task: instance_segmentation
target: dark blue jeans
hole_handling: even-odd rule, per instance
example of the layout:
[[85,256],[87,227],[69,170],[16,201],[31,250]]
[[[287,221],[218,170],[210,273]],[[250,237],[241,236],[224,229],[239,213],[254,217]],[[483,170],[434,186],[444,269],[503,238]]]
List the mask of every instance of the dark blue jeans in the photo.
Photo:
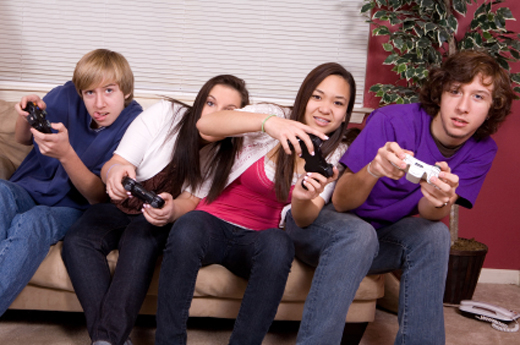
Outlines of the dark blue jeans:
[[[134,325],[150,284],[157,261],[164,247],[171,225],[157,227],[149,223],[142,214],[136,215],[127,215],[112,204],[106,203],[91,206],[71,228],[65,237],[62,255],[78,298],[84,310],[89,334],[93,341],[104,340],[114,345],[123,344],[127,339]],[[107,253],[115,249],[119,249],[119,256],[116,268],[112,278],[106,257]]]
[[287,279],[294,256],[294,244],[285,232],[279,229],[269,229],[261,231],[246,230],[232,225],[203,211],[192,211],[179,218],[172,227],[164,253],[159,282],[159,296],[157,318],[156,345],[171,344],[187,344],[186,326],[198,272],[201,267],[210,264],[221,264],[235,274],[248,280],[247,286],[229,343],[242,345],[261,344],[274,318],[284,291]]

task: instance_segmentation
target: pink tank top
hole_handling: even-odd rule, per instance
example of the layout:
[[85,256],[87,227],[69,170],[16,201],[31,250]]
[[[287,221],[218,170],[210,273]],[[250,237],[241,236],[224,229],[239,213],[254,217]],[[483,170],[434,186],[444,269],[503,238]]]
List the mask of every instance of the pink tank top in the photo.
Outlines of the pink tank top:
[[290,202],[293,187],[291,187],[288,202],[279,202],[276,198],[273,182],[269,180],[265,173],[264,162],[264,156],[252,165],[225,189],[217,199],[208,205],[205,198],[201,201],[196,209],[207,212],[223,220],[241,227],[258,231],[273,228],[278,228],[281,218],[281,212],[284,206]]

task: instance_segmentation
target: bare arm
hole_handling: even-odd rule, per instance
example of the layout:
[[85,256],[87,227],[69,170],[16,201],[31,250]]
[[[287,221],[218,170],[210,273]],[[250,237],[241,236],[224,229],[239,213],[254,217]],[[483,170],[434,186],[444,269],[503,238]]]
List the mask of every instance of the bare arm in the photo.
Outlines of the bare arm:
[[[299,227],[303,228],[312,224],[325,204],[325,200],[320,195],[323,191],[326,185],[336,180],[339,174],[338,169],[334,166],[334,175],[328,179],[318,173],[307,173],[303,178],[298,180],[293,190],[291,202],[291,212],[295,222]],[[302,188],[302,180],[304,184],[307,189]]]
[[338,181],[332,197],[332,201],[335,208],[338,212],[345,212],[356,208],[363,204],[368,197],[378,179],[371,175],[367,171],[367,166],[366,166],[355,174],[347,168]]
[[291,155],[291,150],[287,141],[289,140],[294,147],[297,154],[301,154],[301,149],[297,137],[304,141],[312,153],[313,146],[308,134],[313,134],[326,141],[326,135],[319,131],[300,122],[281,118],[267,114],[238,111],[225,110],[206,115],[200,118],[197,123],[197,127],[200,132],[206,135],[217,137],[221,137],[234,136],[246,133],[261,131],[263,126],[265,132],[275,139],[279,140],[286,153]]
[[118,201],[126,199],[128,197],[128,193],[122,184],[123,177],[128,176],[134,180],[136,176],[136,167],[122,157],[116,154],[114,154],[112,158],[104,164],[101,170],[101,177],[106,186],[106,191],[112,200],[116,200]]
[[345,212],[357,208],[365,202],[379,178],[385,176],[397,180],[404,176],[404,172],[397,167],[405,168],[406,164],[403,161],[405,152],[410,152],[400,148],[398,144],[394,142],[387,142],[384,146],[379,149],[377,154],[372,161],[356,173],[354,173],[348,168],[340,178],[336,186],[332,199],[335,209],[339,212]]
[[41,153],[47,156],[58,159],[67,173],[71,181],[78,190],[87,200],[91,204],[102,202],[106,200],[107,196],[105,192],[105,187],[100,178],[89,170],[81,160],[70,144],[69,140],[68,131],[62,123],[53,123],[52,126],[59,133],[47,134],[41,133],[34,129],[30,129],[35,141],[38,145]]

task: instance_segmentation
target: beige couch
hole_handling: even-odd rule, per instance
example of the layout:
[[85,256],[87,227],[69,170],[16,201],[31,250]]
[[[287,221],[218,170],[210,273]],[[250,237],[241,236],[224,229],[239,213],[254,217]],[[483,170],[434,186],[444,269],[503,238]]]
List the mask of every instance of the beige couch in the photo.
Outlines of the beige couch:
[[[50,248],[49,253],[28,285],[13,303],[9,309],[47,310],[60,311],[83,311],[75,295],[64,265],[61,258],[62,241]],[[243,279],[236,276],[220,265],[211,265],[201,269],[198,276],[194,297],[190,311],[190,316],[202,317],[235,318],[237,314],[247,282]],[[306,296],[310,287],[313,274],[313,269],[297,260],[293,264],[284,295],[276,316],[276,320],[300,320]],[[14,140],[13,135],[14,125],[17,115],[14,109],[14,103],[0,100],[0,153],[2,178],[7,178],[29,150],[13,144]],[[377,299],[383,296],[383,276],[367,276],[362,282],[348,313],[346,321],[350,323],[366,323],[374,320]],[[155,314],[157,301],[157,294],[158,276],[160,263],[158,262],[156,271],[147,297],[141,310],[142,314]],[[107,256],[111,267],[114,268],[118,255],[117,250]]]

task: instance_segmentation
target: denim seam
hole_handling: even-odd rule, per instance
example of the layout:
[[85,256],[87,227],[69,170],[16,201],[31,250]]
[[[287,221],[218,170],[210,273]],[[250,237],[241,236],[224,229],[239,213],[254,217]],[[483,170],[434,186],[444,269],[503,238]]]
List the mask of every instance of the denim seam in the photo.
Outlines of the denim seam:
[[[319,265],[328,266],[329,256],[325,255],[327,250],[325,252],[321,252],[320,255]],[[315,291],[321,291],[321,285],[323,280],[321,276],[317,277],[317,280],[315,280],[313,275],[313,281],[312,286],[316,282]],[[332,235],[332,239],[328,248],[333,247],[338,240],[337,233]],[[309,309],[309,316],[306,320],[313,320],[316,313],[316,309]],[[307,326],[303,329],[305,337],[309,337],[309,331],[312,327]],[[322,226],[318,227],[324,230],[330,234],[330,228]],[[314,293],[311,297],[312,299],[312,304],[310,305],[315,305],[316,298]],[[310,324],[310,321],[305,323]],[[302,343],[298,341],[299,345]],[[313,286],[310,287],[313,289]],[[325,258],[325,260],[321,259]],[[315,273],[316,275],[316,270]]]

